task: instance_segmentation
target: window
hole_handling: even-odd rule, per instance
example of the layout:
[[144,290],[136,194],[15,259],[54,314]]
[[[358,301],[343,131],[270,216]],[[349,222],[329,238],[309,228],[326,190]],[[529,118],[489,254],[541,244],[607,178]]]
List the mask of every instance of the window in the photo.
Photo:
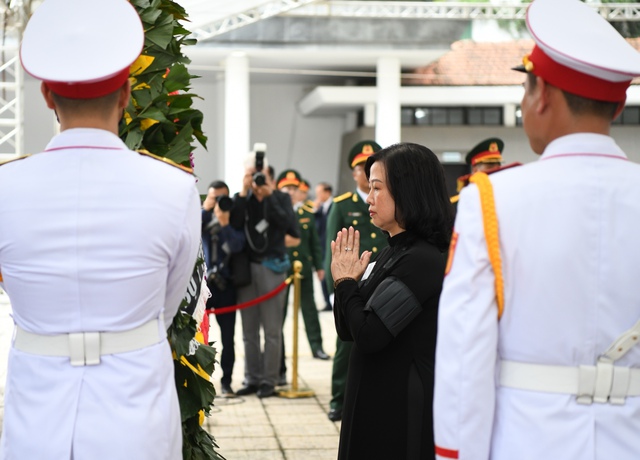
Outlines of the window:
[[433,126],[456,125],[503,125],[503,111],[502,107],[421,107],[411,108],[403,107],[401,114],[402,125],[422,125]]
[[640,107],[636,106],[624,107],[623,111],[617,119],[612,123],[615,125],[640,125]]

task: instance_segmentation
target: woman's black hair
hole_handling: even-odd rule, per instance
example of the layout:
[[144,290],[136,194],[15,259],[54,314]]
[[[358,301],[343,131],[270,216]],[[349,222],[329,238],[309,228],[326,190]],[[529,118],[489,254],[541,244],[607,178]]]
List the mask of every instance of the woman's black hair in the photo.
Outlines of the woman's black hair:
[[369,180],[372,165],[376,162],[382,163],[386,171],[387,186],[395,203],[395,219],[401,227],[428,241],[443,251],[447,249],[451,235],[453,220],[453,212],[447,192],[443,167],[435,154],[425,146],[412,143],[398,143],[377,152],[369,157],[365,165],[365,173]]

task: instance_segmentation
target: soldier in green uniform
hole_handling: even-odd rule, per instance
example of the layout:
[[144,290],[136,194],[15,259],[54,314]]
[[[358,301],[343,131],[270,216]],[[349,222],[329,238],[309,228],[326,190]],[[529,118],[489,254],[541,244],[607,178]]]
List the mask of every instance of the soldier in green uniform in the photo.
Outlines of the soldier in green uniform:
[[[364,169],[367,158],[382,148],[376,142],[368,140],[357,143],[351,150],[348,159],[349,166],[352,170],[353,178],[356,183],[356,191],[346,193],[334,199],[328,217],[326,232],[327,255],[331,254],[330,244],[340,230],[351,226],[360,233],[360,251],[373,251],[372,260],[374,260],[377,252],[387,245],[387,240],[382,231],[373,225],[370,218],[366,198],[369,192],[369,185]],[[335,421],[342,419],[342,410],[349,358],[353,342],[344,342],[337,338],[332,373],[332,397],[328,416],[330,420]],[[325,272],[327,286],[330,293],[334,290],[330,267],[332,257],[327,257],[325,261]]]
[[[301,299],[300,307],[310,347],[314,358],[325,360],[330,359],[323,349],[321,330],[314,294],[313,269],[315,269],[320,280],[324,279],[324,270],[322,264],[320,243],[315,224],[314,210],[304,202],[305,193],[300,193],[299,186],[303,182],[297,171],[290,169],[282,172],[279,176],[277,182],[277,188],[290,194],[299,226],[301,237],[300,245],[287,248],[291,262],[298,261],[302,262]],[[283,352],[283,362],[281,368],[281,378],[285,375],[284,358]],[[286,315],[287,302],[285,301],[285,317]],[[285,299],[289,298],[288,289]],[[289,275],[293,272],[290,270]]]
[[504,143],[501,139],[493,137],[483,140],[471,149],[466,155],[465,160],[470,168],[470,173],[459,177],[457,180],[457,194],[449,198],[454,207],[454,211],[457,211],[457,203],[459,199],[459,194],[462,189],[469,184],[469,180],[472,175],[479,171],[489,174],[516,166],[520,166],[520,163],[513,163],[502,166],[503,159],[501,154],[504,150]]
[[316,210],[314,201],[308,199],[309,192],[310,186],[309,182],[301,177],[300,182],[298,189],[297,196],[298,201],[303,203],[315,213]]
[[501,167],[502,161],[502,152],[504,148],[504,142],[498,138],[490,138],[482,141],[476,145],[466,154],[465,159],[466,164],[470,166],[470,173],[462,176],[457,179],[457,194],[450,198],[451,203],[455,205],[457,203],[461,189],[468,185],[470,176],[477,171],[482,171],[487,173]]

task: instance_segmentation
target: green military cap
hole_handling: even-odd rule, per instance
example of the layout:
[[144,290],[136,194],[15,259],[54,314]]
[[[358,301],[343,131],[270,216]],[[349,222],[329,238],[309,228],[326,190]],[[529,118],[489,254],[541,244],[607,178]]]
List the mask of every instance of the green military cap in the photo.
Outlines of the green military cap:
[[484,140],[475,146],[472,150],[467,153],[465,160],[468,165],[473,166],[483,163],[502,163],[502,153],[504,146],[504,142],[498,138],[489,138]]
[[292,186],[299,187],[301,178],[299,173],[292,169],[285,170],[278,176],[276,184],[278,189],[280,189],[286,186]]
[[352,148],[349,154],[348,161],[350,168],[353,169],[357,165],[366,162],[369,156],[383,148],[380,145],[374,141],[370,140],[366,140],[358,143]]

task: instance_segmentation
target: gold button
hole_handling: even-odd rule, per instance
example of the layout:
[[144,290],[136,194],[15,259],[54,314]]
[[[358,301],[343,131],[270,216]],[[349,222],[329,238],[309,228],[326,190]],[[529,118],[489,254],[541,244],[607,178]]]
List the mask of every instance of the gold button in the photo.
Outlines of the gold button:
[[372,250],[373,253],[376,253],[378,249],[376,248],[378,247],[373,247]]
[[377,234],[376,236],[376,233],[371,233],[371,238],[376,238]]
[[304,224],[303,227],[303,229],[308,229],[308,225],[306,224]]
[[353,220],[352,225],[356,226],[358,223],[358,221],[357,220]]
[[297,257],[299,255],[298,251],[294,251],[293,253],[294,257]]

